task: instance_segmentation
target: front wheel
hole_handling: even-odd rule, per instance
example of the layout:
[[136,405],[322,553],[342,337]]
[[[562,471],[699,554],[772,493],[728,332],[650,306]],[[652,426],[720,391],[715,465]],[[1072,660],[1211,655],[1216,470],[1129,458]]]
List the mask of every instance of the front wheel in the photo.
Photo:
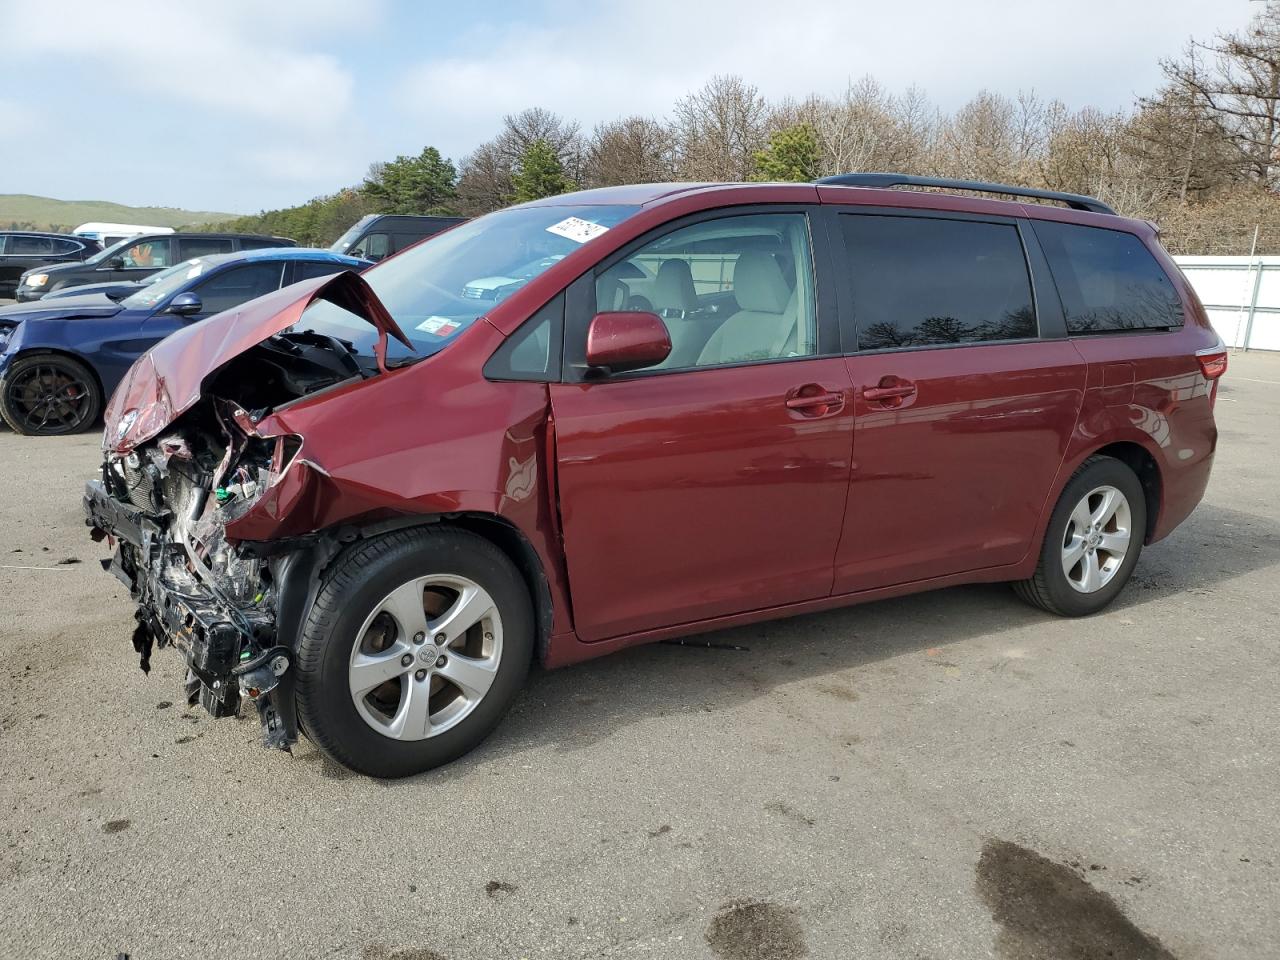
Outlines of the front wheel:
[[16,433],[34,436],[52,436],[74,433],[86,429],[96,421],[102,406],[102,396],[95,377],[86,365],[69,357],[53,354],[37,354],[17,358],[0,379],[0,416]]
[[436,526],[396,532],[360,543],[341,560],[315,600],[304,626],[297,658],[297,702],[300,722],[308,737],[333,760],[358,772],[377,777],[404,777],[444,764],[473,749],[496,727],[524,683],[534,647],[534,618],[527,588],[512,562],[492,543],[465,530]]
[[1050,519],[1034,577],[1014,584],[1015,592],[1028,603],[1062,616],[1084,616],[1096,613],[1109,604],[1126,584],[1139,558],[1146,529],[1146,499],[1139,479],[1127,464],[1110,457],[1098,456],[1086,460],[1067,483]]

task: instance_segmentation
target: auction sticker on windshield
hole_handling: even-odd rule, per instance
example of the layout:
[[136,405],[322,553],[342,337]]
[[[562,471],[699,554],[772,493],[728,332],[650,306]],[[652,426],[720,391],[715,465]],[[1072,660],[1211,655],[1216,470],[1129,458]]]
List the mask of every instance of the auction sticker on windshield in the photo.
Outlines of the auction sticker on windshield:
[[571,216],[553,225],[546,227],[546,231],[566,238],[578,243],[584,243],[606,232],[609,228],[605,226],[576,217]]
[[460,325],[457,321],[449,318],[437,316],[431,316],[416,326],[416,330],[441,337],[447,337],[456,331]]

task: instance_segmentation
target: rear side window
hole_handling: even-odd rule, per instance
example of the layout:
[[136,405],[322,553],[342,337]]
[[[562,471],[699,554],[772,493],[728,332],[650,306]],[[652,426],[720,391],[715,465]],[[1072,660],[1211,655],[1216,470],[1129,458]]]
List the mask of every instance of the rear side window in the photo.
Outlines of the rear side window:
[[323,276],[328,276],[349,269],[346,265],[332,261],[296,261],[294,269],[294,283]]
[[179,241],[179,259],[182,260],[223,253],[232,252],[234,248],[234,242],[228,238],[184,238]]
[[15,255],[53,255],[56,251],[54,238],[15,235],[11,235],[8,240],[6,252]]
[[1183,322],[1181,301],[1170,280],[1138,237],[1122,231],[1037,220],[1035,230],[1048,260],[1062,301],[1069,333],[1083,334],[1180,327]]
[[840,217],[848,256],[859,349],[869,350],[1026,339],[1038,336],[1029,272],[1018,229],[1010,224],[929,218],[847,214]]
[[399,252],[418,242],[425,237],[421,234],[394,234],[392,237],[392,252]]

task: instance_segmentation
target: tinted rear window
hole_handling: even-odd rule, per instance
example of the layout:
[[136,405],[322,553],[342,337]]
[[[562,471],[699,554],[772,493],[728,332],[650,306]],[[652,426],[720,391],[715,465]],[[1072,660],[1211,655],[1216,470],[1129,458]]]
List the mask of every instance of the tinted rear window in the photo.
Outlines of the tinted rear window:
[[234,244],[232,240],[227,238],[184,238],[179,240],[180,259],[187,259],[229,252],[234,251]]
[[1081,334],[1179,327],[1183,322],[1181,302],[1170,280],[1139,238],[1126,232],[1071,224],[1037,221],[1034,228],[1048,259],[1064,308],[1068,333]]
[[294,282],[335,274],[349,268],[342,263],[331,261],[297,261],[295,265]]
[[34,256],[39,255],[51,255],[57,252],[57,243],[53,238],[17,235],[10,235],[5,251],[10,254]]
[[865,350],[1035,338],[1038,334],[1028,269],[1018,229],[1008,224],[930,218],[871,215],[842,215],[841,220],[849,259],[859,348]]

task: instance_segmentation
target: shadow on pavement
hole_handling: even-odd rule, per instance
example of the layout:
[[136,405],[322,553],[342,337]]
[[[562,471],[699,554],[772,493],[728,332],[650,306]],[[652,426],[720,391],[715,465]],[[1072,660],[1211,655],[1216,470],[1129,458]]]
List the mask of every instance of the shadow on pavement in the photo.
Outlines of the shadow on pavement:
[[[815,680],[908,654],[997,634],[1055,619],[1020,602],[1004,584],[958,587],[702,635],[699,639],[748,647],[748,651],[657,645],[640,647],[557,671],[534,670],[515,708],[487,742],[471,754],[438,771],[385,785],[412,784],[427,778],[464,777],[498,757],[551,746],[559,752],[573,752],[610,737],[632,723],[652,717],[689,712],[716,712],[769,694],[782,685]],[[1232,578],[1280,563],[1280,524],[1265,517],[1204,503],[1170,538],[1146,550],[1131,582],[1108,612],[1132,610],[1183,592],[1212,593]],[[856,699],[854,689],[828,683],[830,693]]]

